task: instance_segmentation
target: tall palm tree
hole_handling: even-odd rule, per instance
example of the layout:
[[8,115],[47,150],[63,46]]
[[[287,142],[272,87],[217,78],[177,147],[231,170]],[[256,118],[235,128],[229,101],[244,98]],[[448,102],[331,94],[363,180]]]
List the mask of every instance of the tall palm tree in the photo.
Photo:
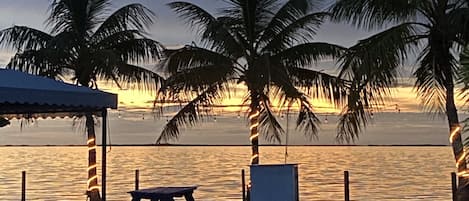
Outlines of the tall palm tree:
[[[23,26],[15,26],[0,31],[0,43],[5,47],[15,48],[17,52],[8,65],[9,68],[44,76],[60,79],[70,76],[76,84],[96,89],[98,80],[110,80],[118,85],[134,83],[139,89],[148,88],[155,88],[160,78],[157,74],[138,65],[146,62],[158,60],[161,47],[159,43],[146,37],[145,30],[153,23],[154,13],[140,4],[130,4],[117,9],[114,13],[110,13],[111,0],[53,0],[50,9],[50,17],[45,21],[51,33]],[[93,201],[101,200],[99,193],[96,164],[96,145],[93,114],[85,114],[88,139],[88,184],[87,195]]]
[[179,127],[191,126],[207,117],[206,108],[224,98],[229,98],[232,85],[241,84],[247,88],[244,103],[249,105],[250,140],[252,147],[251,164],[259,164],[259,132],[267,139],[279,142],[284,131],[276,117],[273,101],[279,101],[279,107],[288,108],[298,105],[297,129],[301,130],[310,138],[317,137],[319,120],[310,101],[311,97],[325,97],[339,105],[354,100],[354,108],[348,107],[344,111],[339,128],[339,139],[351,140],[355,138],[361,127],[362,120],[366,118],[366,107],[356,107],[363,99],[363,95],[349,92],[352,82],[325,73],[312,67],[321,59],[338,57],[345,49],[337,45],[313,41],[316,32],[329,14],[318,10],[322,6],[316,2],[308,0],[229,0],[227,6],[221,9],[219,16],[215,16],[198,6],[188,2],[174,2],[167,4],[199,34],[202,45],[198,47],[195,43],[176,49],[166,50],[162,64],[162,68],[169,76],[161,88],[158,98],[158,102],[168,99],[188,101],[180,111],[172,117],[164,127],[157,141],[159,143],[177,139],[180,133]]
[[469,34],[467,28],[469,24],[469,2],[464,0],[338,0],[332,9],[335,19],[351,23],[356,26],[370,30],[375,29],[385,29],[382,31],[361,41],[350,50],[344,61],[351,61],[357,58],[361,61],[372,62],[378,58],[387,63],[383,65],[379,63],[373,67],[377,70],[391,70],[402,64],[408,54],[418,54],[418,66],[413,74],[416,78],[415,87],[418,96],[427,111],[445,113],[449,124],[449,136],[458,170],[460,190],[467,184],[469,176],[466,165],[466,156],[461,139],[461,129],[454,97],[455,82],[460,68],[457,61],[457,54],[460,50],[467,43]]

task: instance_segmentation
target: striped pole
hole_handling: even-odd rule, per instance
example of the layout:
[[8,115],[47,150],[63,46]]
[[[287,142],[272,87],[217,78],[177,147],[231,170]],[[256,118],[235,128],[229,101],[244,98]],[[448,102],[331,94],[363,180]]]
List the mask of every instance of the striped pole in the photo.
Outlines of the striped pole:
[[87,190],[88,195],[90,198],[90,200],[94,200],[99,194],[98,178],[97,173],[96,152],[96,142],[94,126],[94,119],[92,115],[91,114],[87,114],[85,115],[86,119],[87,137],[88,157],[89,157],[88,162],[87,173],[88,171]]
[[249,115],[250,125],[250,140],[252,148],[252,152],[251,161],[250,160],[251,165],[259,164],[259,146],[258,148],[259,142],[258,143],[259,134],[258,130],[259,122],[258,120],[259,116],[259,108],[257,107],[251,107],[251,111]]

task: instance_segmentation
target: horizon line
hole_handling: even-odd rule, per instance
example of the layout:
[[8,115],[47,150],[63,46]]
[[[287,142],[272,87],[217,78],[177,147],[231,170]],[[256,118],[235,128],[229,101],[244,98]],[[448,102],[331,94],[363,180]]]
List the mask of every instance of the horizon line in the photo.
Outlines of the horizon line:
[[[336,145],[321,144],[323,145],[287,145],[289,147],[448,147],[451,145],[439,144],[388,144],[390,145],[382,144],[355,145],[352,144]],[[110,147],[114,146],[121,147],[130,147],[134,146],[141,147],[205,147],[203,146],[210,147],[249,147],[252,145],[244,144],[114,144],[106,146]],[[31,145],[21,144],[23,145],[17,144],[19,145],[13,144],[8,144],[6,145],[0,145],[0,147],[87,147],[87,145],[72,144],[66,145],[53,145],[49,144]],[[285,145],[265,144],[267,145],[260,145],[258,146],[271,147],[284,147]],[[103,147],[99,144],[95,146]]]

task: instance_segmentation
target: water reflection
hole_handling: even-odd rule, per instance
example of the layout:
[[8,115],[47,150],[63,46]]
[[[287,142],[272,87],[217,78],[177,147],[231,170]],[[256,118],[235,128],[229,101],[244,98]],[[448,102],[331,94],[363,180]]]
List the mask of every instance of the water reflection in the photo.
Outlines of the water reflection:
[[[300,164],[300,188],[301,200],[343,200],[342,171],[350,170],[352,200],[450,200],[450,172],[454,170],[450,147],[290,147],[288,162]],[[140,169],[140,187],[175,185],[201,185],[194,195],[197,200],[240,200],[241,195],[240,182],[240,172],[242,168],[248,169],[250,147],[113,147],[108,156],[108,200],[120,201],[131,199],[126,192],[134,189],[134,169]],[[0,200],[18,200],[20,196],[21,170],[27,171],[27,200],[62,200],[81,201],[85,199],[87,154],[86,147],[1,147],[0,152],[4,154],[0,159]],[[284,163],[284,156],[282,147],[261,147],[261,163]]]

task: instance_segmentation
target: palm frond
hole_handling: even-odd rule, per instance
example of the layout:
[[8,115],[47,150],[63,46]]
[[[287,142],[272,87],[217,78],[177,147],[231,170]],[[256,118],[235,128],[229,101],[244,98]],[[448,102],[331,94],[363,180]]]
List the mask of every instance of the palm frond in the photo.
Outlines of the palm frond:
[[173,93],[179,93],[182,91],[200,91],[207,88],[215,83],[227,82],[235,78],[235,72],[232,66],[228,65],[204,65],[202,66],[194,67],[187,69],[182,70],[177,73],[172,75],[166,79],[162,88],[164,90],[169,90]]
[[458,83],[459,83],[463,85],[463,87],[461,89],[461,94],[464,99],[466,99],[465,102],[469,102],[467,99],[469,96],[469,49],[468,47],[465,47],[463,51],[461,52],[460,57],[460,67],[458,71],[458,79],[457,77]]
[[207,26],[204,31],[199,34],[202,40],[202,44],[209,48],[226,55],[231,55],[234,57],[241,57],[246,54],[246,48],[250,47],[244,35],[240,33],[238,28],[240,23],[240,19],[233,18],[228,16],[218,17],[218,18]]
[[420,87],[416,86],[417,90],[417,95],[420,99],[421,103],[424,107],[425,112],[433,112],[436,114],[443,114],[445,113],[446,99],[445,88],[439,84],[436,80],[432,79],[427,79],[429,80],[422,81],[426,84],[421,86]]
[[41,49],[37,50],[29,50],[15,54],[10,60],[6,67],[10,69],[14,69],[36,75],[48,77],[54,79],[61,80],[66,72],[66,68],[63,64],[64,60],[58,55],[63,54],[63,52],[53,49]]
[[50,27],[51,27],[53,35],[55,33],[59,33],[63,31],[68,27],[67,31],[71,30],[71,28],[69,22],[73,21],[72,20],[72,17],[69,9],[67,3],[71,3],[69,1],[63,0],[53,0],[49,9],[50,14],[46,21],[46,25]]
[[464,46],[465,45],[465,41],[469,41],[469,8],[467,7],[460,7],[462,8],[458,8],[451,10],[448,14],[448,19],[449,17],[448,23],[450,23],[451,24],[447,27],[456,33],[456,41],[460,46]]
[[357,88],[351,88],[348,95],[347,100],[347,105],[343,109],[338,120],[336,140],[340,143],[351,143],[359,138],[359,134],[366,126],[370,118],[370,114],[365,103],[366,99],[361,95],[361,91]]
[[[279,107],[283,107],[287,105],[290,105],[290,103],[295,101],[301,97],[302,93],[294,86],[293,82],[285,71],[277,71],[281,73],[278,73],[275,70],[271,77],[271,80],[267,93],[272,96],[276,98],[280,104]],[[276,68],[280,70],[282,68]]]
[[269,42],[262,48],[262,52],[271,52],[276,53],[292,46],[292,44],[300,44],[305,42],[310,41],[314,38],[319,27],[323,22],[325,17],[328,16],[328,13],[322,12],[313,13],[303,16],[287,25],[284,29],[281,30],[271,38],[269,38]]
[[92,45],[93,49],[101,50],[105,49],[112,50],[120,60],[124,62],[135,63],[146,62],[146,63],[150,61],[154,62],[159,61],[161,55],[164,48],[160,43],[154,40],[143,37],[138,30],[126,30],[124,31],[117,32],[101,40],[94,41]]
[[172,10],[178,14],[180,18],[184,19],[192,27],[198,29],[196,30],[200,30],[207,26],[211,23],[216,20],[211,14],[198,6],[194,4],[187,2],[176,1],[167,4]]
[[318,139],[318,133],[320,121],[319,119],[314,112],[311,104],[308,99],[305,95],[302,95],[298,100],[300,107],[297,120],[296,123],[297,129],[303,131],[305,135],[305,136],[309,138],[309,140]]
[[104,18],[104,16],[103,16],[108,10],[111,5],[110,0],[88,0],[87,11],[89,20],[96,23],[100,23]]
[[56,34],[62,32],[71,32],[73,29],[73,33],[79,38],[84,38],[88,37],[91,32],[94,28],[97,23],[95,16],[90,16],[88,12],[89,1],[57,0],[53,0],[53,1],[50,7],[50,14],[47,20],[46,19],[47,25],[51,27],[52,34]]
[[[164,127],[160,135],[156,141],[156,145],[164,142],[168,142],[172,140],[178,140],[180,132],[180,127],[189,127],[193,126],[201,120],[208,115],[210,110],[202,110],[201,106],[204,105],[208,106],[213,105],[214,101],[221,99],[224,95],[223,94],[224,89],[227,87],[220,83],[216,83],[206,89],[206,90],[199,94],[178,111],[168,122]],[[159,100],[164,100],[164,96],[160,96]],[[164,95],[165,93],[163,90],[160,94]]]
[[420,57],[420,65],[414,73],[414,75],[417,79],[414,86],[417,92],[417,96],[421,99],[421,102],[427,112],[435,112],[442,115],[446,110],[446,87],[445,83],[453,83],[455,77],[457,61],[456,60],[451,53],[447,52],[446,55],[441,52],[437,53],[429,46],[422,51],[422,55]]
[[404,23],[392,27],[386,30],[360,41],[346,52],[341,59],[341,65],[342,67],[341,76],[346,76],[347,73],[352,73],[356,70],[355,67],[363,66],[363,62],[371,62],[374,64],[366,65],[375,68],[395,68],[406,59],[408,55],[407,53],[419,45],[419,40],[425,36],[420,36],[418,30],[413,23]]
[[[116,68],[118,66],[124,63],[113,50],[107,49],[94,49],[91,53],[89,57],[90,57],[90,61],[86,67],[86,68],[91,69],[88,71],[92,71],[94,75],[95,75],[100,78],[106,80],[114,79]],[[77,69],[77,71],[80,70],[84,70],[82,69]]]
[[182,70],[200,66],[209,65],[219,65],[224,66],[229,65],[233,66],[235,62],[231,58],[217,52],[208,49],[190,46],[186,46],[180,49],[172,50],[166,49],[164,54],[167,55],[162,62],[164,70],[172,74],[176,73]]
[[263,44],[272,39],[276,35],[284,29],[290,24],[295,21],[299,18],[307,14],[310,7],[310,0],[289,0],[283,4],[279,10],[277,11],[263,31],[262,35],[258,42],[259,44]]
[[385,97],[390,95],[392,87],[396,84],[397,67],[403,63],[407,56],[407,52],[418,45],[420,38],[414,24],[408,23],[404,23],[395,26],[361,41],[347,50],[340,60],[341,71],[339,75],[342,79],[347,79],[351,81],[345,97],[347,102],[340,115],[339,122],[337,127],[338,131],[336,138],[340,143],[351,143],[358,139],[358,135],[367,125],[370,115],[370,111],[378,105],[385,103]]
[[14,48],[18,50],[26,50],[44,48],[53,37],[45,32],[35,29],[23,26],[14,26],[0,31],[0,44],[4,47],[9,47]]
[[235,37],[230,31],[230,26],[226,26],[236,21],[230,17],[224,17],[216,18],[206,11],[198,6],[191,3],[185,2],[176,1],[168,4],[169,7],[175,12],[193,28],[201,38],[203,43],[209,48],[222,53],[226,53],[230,55],[242,55],[243,48],[242,47],[244,42],[240,41],[242,37]]
[[302,131],[306,137],[310,140],[317,139],[318,129],[320,122],[313,110],[313,107],[309,100],[308,96],[297,89],[293,84],[290,79],[277,79],[280,77],[275,77],[272,81],[273,86],[270,87],[274,89],[270,93],[279,100],[279,107],[287,106],[289,109],[294,103],[298,103],[299,107],[299,111],[296,123],[297,130]]
[[304,43],[291,47],[280,52],[272,56],[273,60],[277,62],[282,62],[286,66],[305,67],[325,59],[330,59],[339,58],[346,49],[346,48],[336,45],[327,43],[317,42],[310,43]]
[[344,96],[345,96],[347,88],[349,81],[344,80],[334,76],[318,71],[303,68],[293,67],[288,68],[293,85],[304,89],[305,93],[314,98],[319,98],[328,100],[333,103],[337,106],[343,105]]
[[238,29],[240,33],[244,36],[249,45],[247,48],[252,50],[256,41],[258,40],[258,35],[263,31],[274,15],[272,11],[277,9],[280,5],[277,0],[259,0],[255,1],[245,0],[229,0],[231,5],[223,10],[223,13],[227,15],[235,18],[242,19],[243,24]]
[[117,85],[125,88],[129,88],[142,90],[157,91],[159,86],[161,86],[164,80],[160,75],[150,70],[148,70],[140,66],[133,65],[125,63],[122,63],[113,68],[113,73],[107,76],[102,75],[101,79],[107,80],[112,79]]
[[[361,41],[347,50],[345,54],[341,57],[339,62],[341,67],[341,71],[339,75],[342,79],[354,80],[359,83],[358,90],[366,90],[365,94],[369,98],[371,102],[380,103],[384,101],[383,97],[389,94],[389,90],[396,83],[397,67],[402,64],[407,57],[407,53],[417,47],[421,38],[416,32],[413,24],[405,24],[405,23],[393,27]],[[367,104],[368,107],[373,104]]]
[[272,106],[268,96],[264,94],[261,99],[260,104],[260,108],[259,123],[260,133],[267,141],[280,143],[281,141],[281,136],[285,134],[285,130],[282,127],[273,113],[271,109]]
[[144,38],[139,38],[133,39],[123,41],[108,48],[113,50],[118,56],[121,60],[127,63],[137,63],[137,64],[142,62],[146,63],[150,61],[157,62],[160,57],[160,53],[163,49],[162,45],[158,42],[152,39]]
[[64,53],[59,55],[64,58],[66,57],[70,59],[74,57],[73,55],[76,53],[76,47],[79,46],[79,40],[73,32],[60,32],[48,41],[46,49],[54,49],[59,52],[63,52]]
[[385,26],[389,23],[398,23],[405,22],[411,19],[414,19],[419,12],[420,5],[428,1],[424,0],[414,0],[410,1],[406,0],[394,0],[390,1],[386,0],[338,0],[331,9],[335,20],[349,22],[359,27],[363,27],[369,29],[379,28]]
[[102,38],[96,37],[91,38],[90,42],[92,46],[99,47],[104,47],[108,48],[118,44],[124,41],[132,40],[133,39],[140,38],[144,37],[140,31],[139,30],[135,30],[131,29],[133,30],[126,30],[117,32]]
[[151,10],[140,4],[134,3],[122,7],[109,16],[100,26],[93,35],[93,39],[101,40],[117,33],[129,30],[133,30],[137,31],[139,35],[143,34],[146,29],[154,23],[155,14]]
[[[334,101],[338,104],[340,102],[343,91],[347,81],[320,71],[313,70],[309,66],[317,61],[326,58],[335,58],[340,56],[340,55],[345,49],[339,46],[326,43],[307,43],[298,45],[283,51],[276,55],[272,56],[272,65],[271,72],[272,81],[277,83],[277,85],[293,85],[286,88],[298,87],[310,95],[316,98],[325,98]],[[292,95],[297,96],[295,90],[292,90]]]

